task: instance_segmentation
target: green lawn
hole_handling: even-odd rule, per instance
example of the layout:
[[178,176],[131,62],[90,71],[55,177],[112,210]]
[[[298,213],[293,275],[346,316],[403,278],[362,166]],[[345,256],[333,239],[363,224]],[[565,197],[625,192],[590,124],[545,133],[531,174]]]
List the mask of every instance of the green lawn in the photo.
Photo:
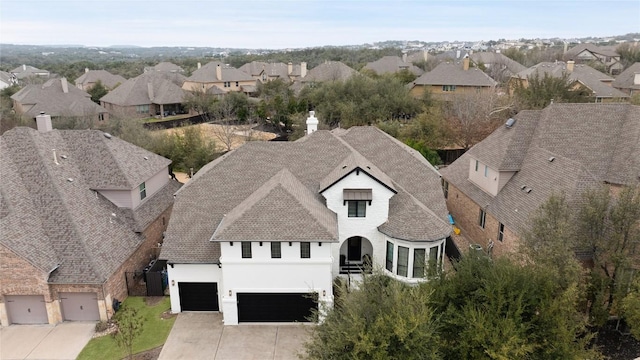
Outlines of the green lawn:
[[[123,306],[132,307],[136,308],[144,323],[142,333],[135,339],[134,346],[134,354],[155,348],[164,344],[175,321],[175,317],[168,319],[162,319],[161,314],[170,308],[170,299],[167,297],[157,304],[153,306],[147,306],[144,301],[144,297],[129,297],[124,301]],[[79,355],[77,359],[97,360],[99,359],[112,360],[118,360],[124,358],[127,354],[125,350],[119,348],[112,336],[109,335],[93,339],[88,343]]]

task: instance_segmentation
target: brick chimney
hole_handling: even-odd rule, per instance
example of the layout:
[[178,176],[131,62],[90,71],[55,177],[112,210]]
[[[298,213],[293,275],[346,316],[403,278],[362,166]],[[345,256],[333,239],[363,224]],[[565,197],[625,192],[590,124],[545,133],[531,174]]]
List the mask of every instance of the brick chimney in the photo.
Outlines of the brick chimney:
[[575,61],[571,60],[569,60],[568,62],[567,60],[567,64],[566,68],[568,73],[572,73],[574,69]]
[[303,78],[306,76],[307,72],[307,63],[305,62],[301,62],[300,67],[300,77]]
[[40,114],[36,116],[36,120],[37,130],[40,132],[47,132],[52,130],[52,125],[51,116],[47,115],[43,112],[40,113]]
[[222,80],[222,68],[220,64],[217,64],[216,69],[216,76],[217,80]]
[[463,60],[463,70],[465,71],[469,70],[469,65],[470,61],[468,56],[465,56]]
[[315,112],[310,110],[309,115],[309,116],[306,121],[307,129],[307,135],[309,135],[316,131],[318,126],[319,121],[318,120],[315,116]]
[[287,65],[288,76],[289,74],[290,76],[293,71],[293,66],[292,62],[289,62]]
[[65,94],[69,92],[67,79],[64,77],[62,78],[61,79],[61,83],[62,89]]

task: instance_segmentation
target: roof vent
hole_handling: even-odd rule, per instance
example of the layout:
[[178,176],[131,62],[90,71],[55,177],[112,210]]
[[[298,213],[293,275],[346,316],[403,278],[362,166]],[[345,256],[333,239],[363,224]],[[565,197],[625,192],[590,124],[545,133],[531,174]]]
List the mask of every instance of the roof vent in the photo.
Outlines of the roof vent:
[[110,133],[106,133],[107,132],[103,133],[103,134],[105,138],[110,139],[112,138],[112,135]]
[[532,188],[528,187],[530,188],[526,188],[524,191],[527,193],[530,193],[532,190]]
[[516,120],[512,118],[509,118],[505,124],[505,125],[507,128],[511,128],[515,123]]
[[144,160],[149,160],[148,156],[144,156]]
[[59,156],[63,159],[67,159],[69,157],[66,155],[61,155]]
[[549,157],[548,160],[549,162],[553,162],[555,159],[555,157],[553,156]]
[[522,185],[521,188],[521,190],[524,190],[527,186],[526,185]]
[[75,180],[72,178],[67,178],[68,183],[69,182],[73,182]]

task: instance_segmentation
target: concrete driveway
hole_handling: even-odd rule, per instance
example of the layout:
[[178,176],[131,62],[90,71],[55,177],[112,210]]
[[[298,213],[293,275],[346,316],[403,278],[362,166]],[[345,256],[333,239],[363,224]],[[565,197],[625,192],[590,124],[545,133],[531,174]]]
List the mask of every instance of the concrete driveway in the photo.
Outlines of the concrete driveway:
[[162,349],[158,360],[200,359],[231,360],[265,360],[269,359],[280,360],[298,359],[297,354],[302,350],[304,342],[309,338],[309,325],[296,324],[274,325],[251,325],[223,326],[221,313],[191,313],[187,312],[179,314],[168,338]]
[[95,329],[95,322],[68,322],[55,325],[14,325],[0,328],[0,359],[5,360],[29,359],[34,360],[71,360],[75,359],[91,338]]

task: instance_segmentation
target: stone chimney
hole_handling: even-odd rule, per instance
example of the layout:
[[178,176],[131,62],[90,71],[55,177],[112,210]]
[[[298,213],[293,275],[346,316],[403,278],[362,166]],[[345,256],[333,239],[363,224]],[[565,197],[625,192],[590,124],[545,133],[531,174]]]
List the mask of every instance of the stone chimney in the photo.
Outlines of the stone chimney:
[[307,63],[305,62],[301,62],[300,67],[300,77],[303,78],[306,76],[307,72]]
[[318,120],[315,116],[315,111],[309,111],[309,116],[306,121],[307,129],[307,135],[309,135],[316,131],[318,126],[319,121]]
[[149,98],[153,103],[154,99],[154,91],[152,83],[148,82],[150,83],[147,83],[148,94]]
[[89,72],[89,68],[85,68],[85,73],[88,73]]
[[634,73],[634,77],[633,82],[634,85],[640,85],[640,73]]
[[217,80],[222,80],[222,68],[220,64],[217,64],[216,69],[216,76]]
[[36,120],[37,130],[41,132],[47,132],[52,130],[52,125],[51,116],[47,115],[43,112],[40,113],[40,114],[36,116]]
[[566,68],[568,73],[572,73],[574,69],[575,61],[571,60],[569,60],[568,62],[567,60],[567,64]]
[[402,57],[402,61],[406,63],[407,61],[407,53],[403,53]]
[[289,62],[287,65],[288,76],[289,75],[291,75],[293,71],[293,66],[292,62]]
[[201,64],[199,61],[197,64],[197,69],[200,69],[201,68]]
[[459,50],[457,50],[456,53],[456,59],[459,59],[461,55],[461,51]]
[[468,56],[465,56],[463,60],[463,70],[465,71],[469,70],[469,66],[470,60]]
[[69,92],[67,79],[64,77],[62,78],[61,79],[61,83],[62,89],[65,94]]

